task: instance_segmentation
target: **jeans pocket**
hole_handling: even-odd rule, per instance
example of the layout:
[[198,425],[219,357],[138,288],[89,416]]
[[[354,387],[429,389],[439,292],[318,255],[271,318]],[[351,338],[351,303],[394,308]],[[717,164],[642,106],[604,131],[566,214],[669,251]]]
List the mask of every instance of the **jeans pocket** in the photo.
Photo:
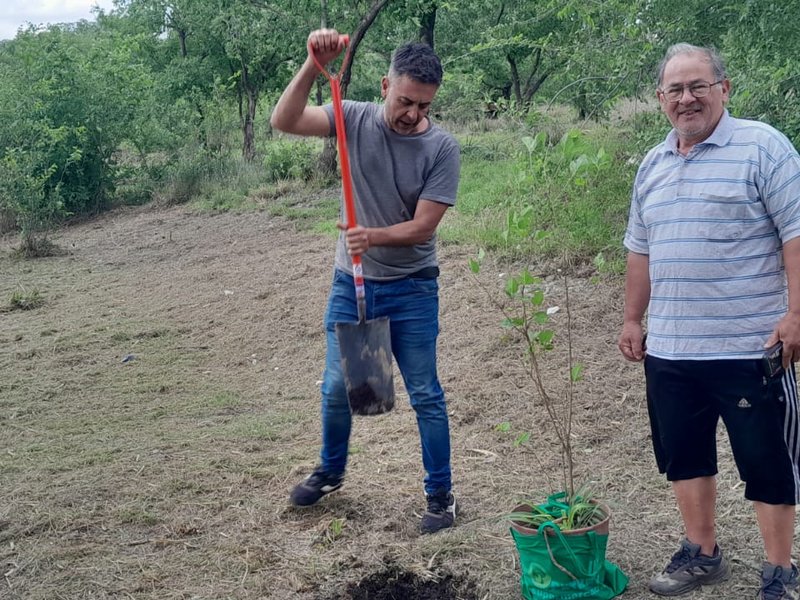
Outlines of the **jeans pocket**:
[[434,278],[409,278],[408,281],[411,287],[415,292],[434,295],[438,293],[439,286],[438,285],[438,279]]

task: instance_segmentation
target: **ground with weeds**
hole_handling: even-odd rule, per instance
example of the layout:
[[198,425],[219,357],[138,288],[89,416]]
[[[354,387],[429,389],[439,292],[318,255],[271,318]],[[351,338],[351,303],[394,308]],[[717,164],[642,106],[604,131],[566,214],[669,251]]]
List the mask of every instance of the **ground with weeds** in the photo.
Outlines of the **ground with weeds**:
[[[476,248],[442,244],[440,371],[451,419],[455,491],[462,508],[456,528],[431,537],[417,534],[423,507],[421,462],[414,416],[398,378],[399,405],[391,414],[356,420],[345,487],[315,507],[300,511],[287,505],[289,488],[314,468],[319,444],[318,398],[324,350],[322,319],[331,272],[333,238],[297,231],[292,222],[263,212],[198,214],[185,207],[122,209],[62,231],[53,239],[66,253],[38,260],[17,260],[8,253],[17,240],[7,235],[0,244],[0,591],[7,599],[104,598],[155,599],[268,598],[330,600],[377,598],[507,599],[520,597],[516,553],[502,515],[525,497],[540,498],[559,483],[554,438],[526,380],[518,343],[500,327],[501,315],[483,288],[500,290],[508,266],[487,261],[477,284],[466,265]],[[625,599],[647,599],[646,581],[675,551],[681,532],[669,487],[654,470],[640,366],[624,363],[615,345],[622,309],[622,280],[579,271],[569,279],[575,357],[585,365],[585,379],[577,387],[574,435],[577,475],[612,505],[613,519],[608,556],[632,577]],[[695,592],[694,598],[744,598],[756,593],[761,554],[756,525],[724,442],[719,481],[720,544],[734,563],[734,578],[721,589]],[[564,339],[564,279],[533,263],[532,271],[544,274],[558,334]],[[554,387],[567,376],[558,350],[547,358],[545,367]]]

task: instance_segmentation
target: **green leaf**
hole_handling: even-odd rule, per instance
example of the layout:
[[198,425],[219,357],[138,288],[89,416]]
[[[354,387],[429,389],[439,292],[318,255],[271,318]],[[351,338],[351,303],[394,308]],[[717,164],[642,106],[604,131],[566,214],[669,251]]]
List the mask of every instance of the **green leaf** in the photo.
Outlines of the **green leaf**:
[[509,432],[511,429],[511,423],[509,422],[504,422],[496,424],[494,429],[499,432],[504,433]]
[[523,144],[526,146],[527,151],[531,154],[535,151],[537,143],[536,139],[529,136],[523,136],[522,139]]
[[516,278],[512,277],[506,281],[505,291],[508,296],[511,297],[515,296],[519,290],[519,283]]
[[570,371],[570,378],[572,382],[576,382],[582,380],[583,366],[582,364],[575,364]]
[[518,277],[519,282],[523,285],[532,285],[540,282],[540,279],[532,275],[528,269],[525,269]]
[[469,261],[469,267],[471,271],[471,272],[476,274],[479,273],[481,265],[480,264],[477,260],[471,259]]
[[524,327],[524,319],[520,317],[510,317],[505,319],[500,323],[503,327],[507,328]]
[[537,324],[542,325],[549,321],[549,315],[544,311],[538,311],[533,315],[533,319]]
[[530,437],[530,433],[528,432],[523,432],[515,438],[514,443],[513,442],[514,447],[517,447],[529,441]]
[[554,337],[554,332],[551,330],[543,330],[538,333],[536,337],[537,341],[540,345],[546,349],[550,349],[552,346],[552,341]]

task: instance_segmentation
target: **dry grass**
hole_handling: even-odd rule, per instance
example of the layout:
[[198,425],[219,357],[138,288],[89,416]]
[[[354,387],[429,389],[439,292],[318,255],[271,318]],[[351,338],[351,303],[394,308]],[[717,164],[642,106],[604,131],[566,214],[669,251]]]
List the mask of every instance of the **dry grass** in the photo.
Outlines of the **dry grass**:
[[[318,506],[301,512],[286,505],[289,488],[314,467],[319,442],[318,389],[325,347],[321,324],[331,270],[332,239],[295,232],[291,224],[263,213],[198,215],[176,208],[123,210],[64,230],[56,240],[71,254],[32,262],[0,257],[0,299],[19,289],[39,289],[48,300],[42,308],[0,313],[0,597],[12,599],[120,598],[151,599],[236,598],[327,599],[391,562],[426,579],[448,572],[475,582],[480,599],[519,598],[518,565],[511,538],[499,517],[523,497],[542,495],[558,481],[552,438],[525,383],[516,345],[499,329],[500,316],[469,276],[466,264],[471,248],[442,247],[440,375],[450,403],[455,490],[463,508],[456,529],[429,537],[419,536],[417,526],[423,505],[418,437],[413,412],[402,399],[393,414],[356,421],[346,486]],[[580,478],[589,481],[614,509],[609,556],[632,577],[625,599],[646,599],[645,581],[674,551],[681,532],[669,488],[653,467],[640,368],[623,362],[614,346],[621,315],[621,281],[574,279],[571,292],[576,352],[585,366],[574,433]],[[695,592],[694,599],[751,597],[762,557],[755,524],[724,443],[719,481],[720,543],[734,562],[735,578],[722,589]],[[529,442],[516,448],[512,440],[525,429],[533,434]],[[556,278],[548,284],[557,304],[564,287]],[[496,278],[501,267],[486,264],[482,276]],[[547,363],[557,381],[558,356]],[[494,427],[503,421],[513,424],[508,433]]]

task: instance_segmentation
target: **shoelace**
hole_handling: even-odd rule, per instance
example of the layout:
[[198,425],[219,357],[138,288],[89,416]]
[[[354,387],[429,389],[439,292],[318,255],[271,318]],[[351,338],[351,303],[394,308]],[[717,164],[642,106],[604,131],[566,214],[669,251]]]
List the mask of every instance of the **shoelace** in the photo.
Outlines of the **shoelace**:
[[429,513],[438,514],[445,512],[448,506],[449,502],[449,497],[447,496],[442,497],[438,496],[432,496],[428,498],[428,507],[427,509]]
[[783,569],[781,567],[777,567],[771,579],[763,582],[759,593],[764,600],[780,600],[785,597],[786,587],[781,578]]
[[685,565],[692,560],[691,552],[690,549],[685,546],[681,546],[680,550],[674,554],[665,570],[666,573],[673,573]]
[[328,483],[330,483],[330,477],[328,477],[326,473],[319,471],[314,471],[308,478],[306,484],[310,487],[319,487]]

